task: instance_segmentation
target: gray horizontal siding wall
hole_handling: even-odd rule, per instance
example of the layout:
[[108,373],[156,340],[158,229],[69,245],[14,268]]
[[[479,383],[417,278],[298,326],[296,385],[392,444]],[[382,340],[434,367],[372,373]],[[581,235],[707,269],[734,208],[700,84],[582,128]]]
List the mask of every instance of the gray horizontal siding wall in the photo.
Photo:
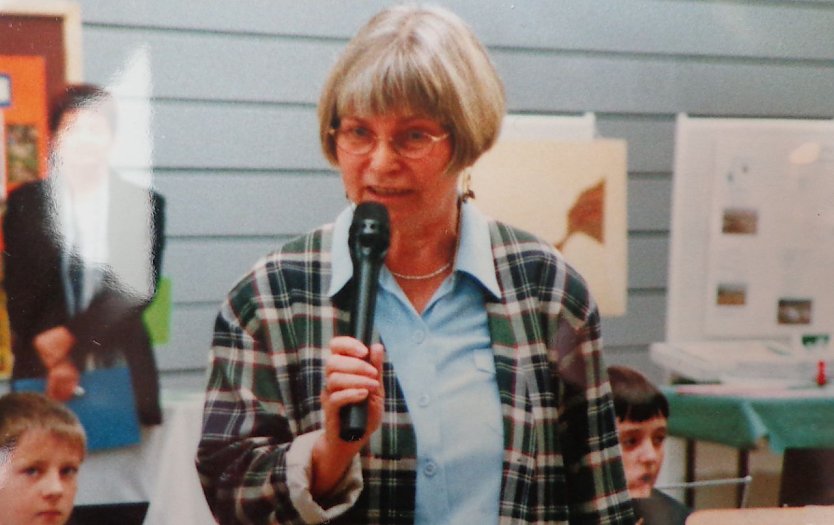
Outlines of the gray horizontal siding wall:
[[[137,50],[147,54],[150,63],[154,184],[169,200],[165,273],[173,279],[173,340],[157,349],[160,363],[166,371],[203,369],[217,305],[231,285],[260,255],[292,236],[331,219],[345,203],[339,179],[321,157],[316,138],[315,104],[322,81],[336,54],[359,25],[387,2],[238,0],[233,2],[158,0],[130,1],[82,0],[85,80],[105,84],[117,77]],[[510,112],[555,114],[596,113],[600,134],[628,141],[629,298],[627,316],[603,319],[608,361],[632,363],[648,369],[647,344],[664,338],[666,287],[675,115],[679,112],[711,116],[830,118],[834,113],[834,2],[814,1],[562,0],[558,2],[457,0],[443,2],[467,20],[488,46],[506,83]]]

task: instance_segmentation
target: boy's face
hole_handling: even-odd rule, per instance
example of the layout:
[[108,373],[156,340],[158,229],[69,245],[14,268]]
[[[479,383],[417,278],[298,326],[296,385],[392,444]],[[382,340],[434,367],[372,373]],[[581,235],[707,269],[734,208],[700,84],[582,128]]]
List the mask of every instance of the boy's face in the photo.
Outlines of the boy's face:
[[99,187],[108,172],[100,168],[108,165],[113,140],[112,132],[107,116],[103,113],[94,109],[74,109],[64,114],[56,134],[57,141],[56,146],[61,167],[65,169],[66,180],[72,189],[83,191]]
[[25,432],[11,455],[10,461],[5,465],[0,466],[0,525],[63,524],[69,519],[72,510],[77,487],[77,473],[83,458],[83,452],[76,447],[63,441],[47,430],[35,429]]
[[657,478],[664,456],[664,443],[667,433],[667,419],[661,415],[645,421],[639,422],[628,420],[617,420],[618,435],[622,449],[623,462],[630,496],[634,498],[644,498],[649,496]]

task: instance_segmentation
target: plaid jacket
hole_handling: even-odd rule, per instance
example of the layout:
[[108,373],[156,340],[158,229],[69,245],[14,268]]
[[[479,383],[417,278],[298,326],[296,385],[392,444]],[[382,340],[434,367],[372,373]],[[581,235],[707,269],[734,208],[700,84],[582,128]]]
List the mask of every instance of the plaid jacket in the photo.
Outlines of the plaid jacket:
[[[502,300],[486,304],[496,363],[496,377],[503,409],[505,449],[500,507],[500,524],[634,524],[620,457],[613,407],[602,361],[599,315],[582,279],[549,247],[532,236],[497,222],[490,223],[493,254]],[[291,503],[285,479],[285,454],[294,436],[319,429],[323,421],[319,397],[328,342],[335,335],[349,333],[350,284],[334,298],[328,297],[332,227],[328,226],[286,243],[281,249],[261,260],[230,293],[217,318],[211,356],[211,366],[197,466],[207,499],[219,523],[303,523]],[[333,523],[368,524],[407,524],[413,522],[416,445],[408,411],[391,364],[384,363],[386,398],[383,424],[361,455],[364,489],[355,505]]]

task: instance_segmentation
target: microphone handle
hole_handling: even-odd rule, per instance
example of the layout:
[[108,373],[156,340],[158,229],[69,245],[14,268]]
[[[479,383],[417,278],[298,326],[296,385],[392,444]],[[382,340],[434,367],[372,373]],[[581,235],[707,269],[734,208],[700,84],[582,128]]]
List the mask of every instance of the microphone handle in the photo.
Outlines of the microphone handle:
[[[354,305],[351,316],[351,330],[355,338],[361,341],[365,346],[370,347],[372,338],[377,284],[381,264],[363,258],[358,267],[358,274],[354,280],[357,285],[354,294]],[[367,398],[359,403],[347,405],[340,409],[340,438],[348,442],[360,440],[365,434],[367,426]]]

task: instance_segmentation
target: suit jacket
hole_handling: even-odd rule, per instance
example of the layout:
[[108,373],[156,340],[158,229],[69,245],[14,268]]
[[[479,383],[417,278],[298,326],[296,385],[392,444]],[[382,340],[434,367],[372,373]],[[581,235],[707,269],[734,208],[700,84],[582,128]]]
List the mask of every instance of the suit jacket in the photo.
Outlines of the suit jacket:
[[[491,222],[492,250],[502,299],[486,303],[504,422],[504,463],[499,512],[501,524],[634,524],[619,449],[611,394],[602,363],[599,315],[583,281],[551,247],[529,235],[497,222]],[[332,227],[326,227],[289,242],[260,261],[230,293],[216,320],[202,434],[196,461],[205,493],[216,518],[223,523],[305,523],[288,496],[286,453],[296,437],[323,427],[321,401],[327,344],[334,335],[349,333],[350,305],[348,284],[333,300],[327,294],[331,276]],[[364,488],[351,508],[330,523],[410,524],[414,518],[416,437],[394,367],[386,359],[383,372],[386,396],[382,425],[361,455]],[[334,494],[330,504],[351,501]]]
[[77,341],[70,358],[81,371],[91,354],[99,361],[107,362],[122,356],[130,368],[140,421],[147,425],[161,422],[157,368],[151,343],[142,319],[143,311],[153,298],[160,272],[164,238],[164,200],[160,195],[111,175],[109,184],[108,239],[109,261],[103,270],[103,281],[85,310],[72,315],[68,311],[62,260],[66,256],[52,189],[55,183],[51,178],[22,186],[11,193],[3,222],[5,279],[14,358],[13,379],[46,376],[46,370],[33,346],[33,338],[45,330],[62,325],[69,329]]

